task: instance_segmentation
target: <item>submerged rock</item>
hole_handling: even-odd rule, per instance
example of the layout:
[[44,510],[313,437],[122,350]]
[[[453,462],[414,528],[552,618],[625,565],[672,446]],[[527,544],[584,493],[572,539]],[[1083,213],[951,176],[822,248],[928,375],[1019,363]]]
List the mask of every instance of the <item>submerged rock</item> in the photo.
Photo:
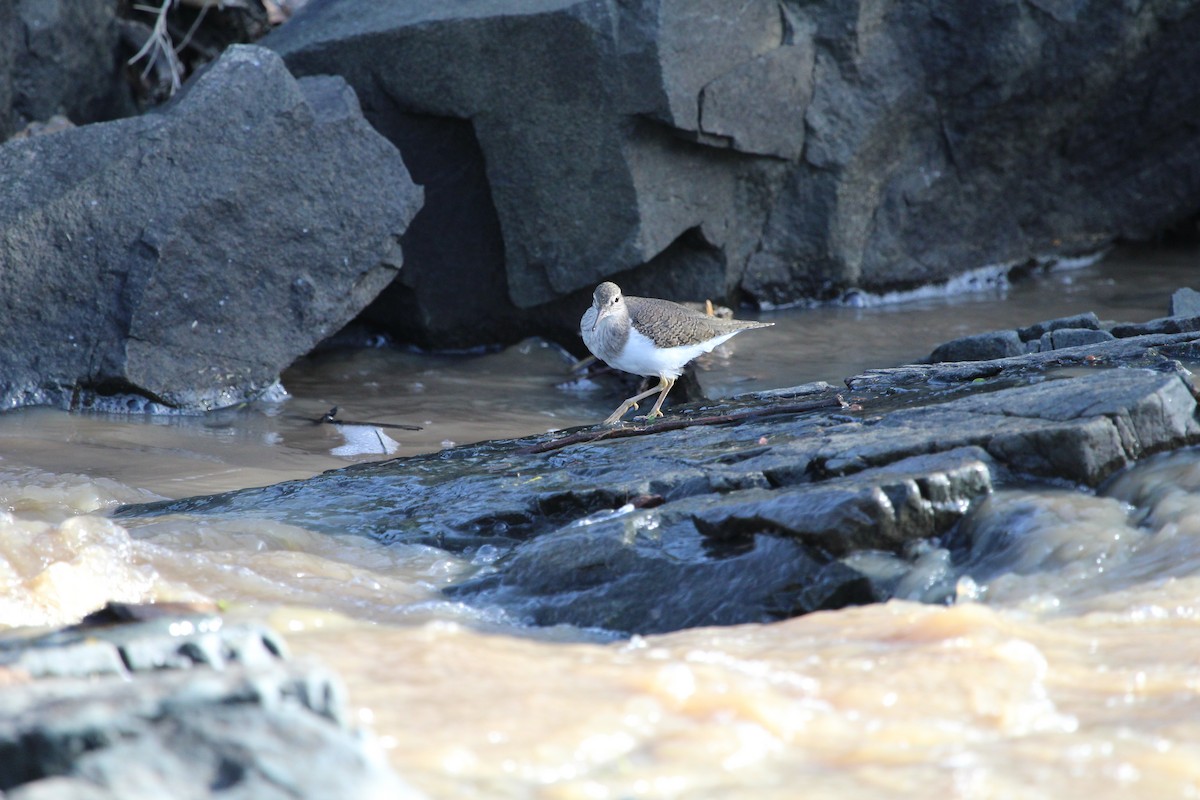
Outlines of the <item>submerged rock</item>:
[[396,150],[364,121],[352,90],[338,77],[293,79],[277,55],[260,47],[236,46],[185,87],[173,103],[156,113],[6,143],[0,154],[0,270],[7,281],[0,302],[0,409],[29,404],[88,405],[101,395],[135,394],[174,408],[207,409],[242,402],[273,386],[282,370],[352,318],[394,277],[402,261],[397,241],[420,206],[422,192],[412,183]]
[[624,634],[665,632],[688,627],[773,621],[813,611],[882,600],[867,577],[850,567],[812,553],[801,541],[766,533],[718,539],[702,534],[684,507],[657,513],[647,511],[616,515],[602,521],[586,521],[554,531],[517,548],[497,572],[482,575],[446,590],[449,597],[505,609],[515,622],[537,625],[566,624]]
[[0,675],[6,687],[0,694],[0,786],[9,798],[141,798],[229,796],[276,798],[417,797],[383,762],[381,752],[346,727],[344,691],[335,677],[318,668],[298,666],[287,659],[283,643],[270,631],[253,624],[229,624],[212,613],[182,613],[177,609],[142,621],[119,623],[90,622],[44,635],[14,630],[0,637]]

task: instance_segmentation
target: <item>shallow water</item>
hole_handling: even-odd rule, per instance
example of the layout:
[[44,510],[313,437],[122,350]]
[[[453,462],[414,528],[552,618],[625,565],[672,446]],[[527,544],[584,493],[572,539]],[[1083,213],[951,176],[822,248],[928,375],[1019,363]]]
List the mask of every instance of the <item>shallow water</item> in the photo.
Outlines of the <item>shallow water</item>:
[[[597,382],[569,378],[570,356],[534,341],[496,354],[438,357],[388,349],[330,352],[303,361],[283,376],[290,400],[200,417],[138,417],[28,409],[0,415],[0,625],[64,624],[109,600],[218,599],[246,615],[268,615],[298,655],[318,659],[343,674],[360,720],[377,733],[404,777],[436,797],[929,797],[1197,796],[1200,784],[1200,456],[1191,451],[1148,460],[1094,496],[1067,491],[1001,492],[975,510],[967,527],[979,553],[956,578],[960,603],[946,607],[899,601],[780,622],[597,643],[570,629],[515,631],[503,617],[447,601],[437,591],[490,558],[486,547],[465,559],[425,546],[384,546],[361,537],[325,535],[267,520],[168,517],[116,523],[105,515],[119,504],[268,484],[362,461],[595,422],[623,398]],[[715,396],[826,379],[911,361],[951,337],[1093,310],[1101,317],[1136,322],[1165,314],[1171,290],[1192,281],[1200,252],[1122,252],[1094,265],[965,296],[870,308],[827,308],[770,312],[775,328],[745,333],[703,365],[702,384]],[[421,431],[312,423],[336,404],[339,419],[422,425]]]

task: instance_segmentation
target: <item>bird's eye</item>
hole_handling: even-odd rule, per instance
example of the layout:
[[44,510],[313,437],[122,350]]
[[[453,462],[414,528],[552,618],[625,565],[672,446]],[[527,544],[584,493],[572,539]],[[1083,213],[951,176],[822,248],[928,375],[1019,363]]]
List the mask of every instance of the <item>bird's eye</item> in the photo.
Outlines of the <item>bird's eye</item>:
[[616,304],[620,302],[620,296],[617,296],[612,299],[612,304]]

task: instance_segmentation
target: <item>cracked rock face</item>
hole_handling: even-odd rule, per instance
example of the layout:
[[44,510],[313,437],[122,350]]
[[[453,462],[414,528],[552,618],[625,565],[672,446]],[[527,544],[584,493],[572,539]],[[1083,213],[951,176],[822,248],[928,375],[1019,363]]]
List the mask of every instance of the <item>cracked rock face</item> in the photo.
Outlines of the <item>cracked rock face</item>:
[[848,289],[889,290],[936,282],[979,267],[1096,250],[1117,236],[1144,238],[1200,206],[1200,184],[1191,165],[1200,153],[1200,89],[1184,78],[1200,69],[1193,42],[1200,31],[1200,13],[1165,0],[1075,13],[1056,4],[1005,2],[982,7],[941,0],[906,3],[686,0],[489,0],[485,2],[318,0],[264,40],[299,74],[340,74],[356,89],[373,124],[399,146],[430,201],[405,240],[410,267],[371,310],[372,318],[411,340],[465,345],[515,338],[556,325],[565,337],[577,319],[556,314],[611,277],[630,292],[688,300],[747,294],[775,304],[835,295]]
[[[348,2],[316,4],[262,42],[280,52],[298,74],[339,73],[355,86],[373,123],[400,146],[418,181],[429,187],[429,203],[408,240],[423,256],[401,281],[427,325],[441,326],[443,342],[462,343],[452,328],[468,324],[479,337],[512,337],[502,318],[588,288],[616,273],[661,257],[679,243],[684,252],[716,255],[719,266],[675,279],[676,289],[701,297],[727,294],[726,253],[746,261],[761,223],[760,187],[779,183],[785,160],[799,154],[812,56],[811,45],[784,46],[791,33],[776,3],[754,0],[730,17],[724,3],[674,0],[617,6],[598,0],[578,2],[491,2],[464,7],[438,2],[388,4]],[[499,291],[445,295],[445,286],[478,285],[481,276]],[[767,80],[783,87],[768,105],[751,102]],[[464,136],[455,120],[467,120],[471,136]],[[477,257],[471,262],[453,254],[466,249]],[[661,279],[684,253],[656,272]],[[454,148],[453,168],[446,158],[446,148]]]

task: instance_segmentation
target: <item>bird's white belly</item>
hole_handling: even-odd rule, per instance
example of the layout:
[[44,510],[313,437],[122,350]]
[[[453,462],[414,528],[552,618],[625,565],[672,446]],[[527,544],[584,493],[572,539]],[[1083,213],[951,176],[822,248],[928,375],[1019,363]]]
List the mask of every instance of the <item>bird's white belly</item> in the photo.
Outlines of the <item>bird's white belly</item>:
[[740,331],[735,331],[717,336],[695,345],[683,345],[662,349],[656,349],[651,339],[640,333],[635,328],[630,330],[629,337],[619,357],[608,362],[612,366],[618,369],[640,375],[676,378],[680,375],[685,365],[697,357],[713,349]]

